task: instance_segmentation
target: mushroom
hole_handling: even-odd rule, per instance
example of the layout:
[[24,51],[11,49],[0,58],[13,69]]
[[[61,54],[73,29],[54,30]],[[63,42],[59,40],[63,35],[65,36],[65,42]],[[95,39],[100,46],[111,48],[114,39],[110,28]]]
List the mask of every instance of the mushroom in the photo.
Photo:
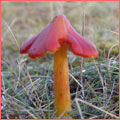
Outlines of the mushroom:
[[21,45],[20,52],[22,54],[28,53],[29,57],[34,58],[36,58],[41,57],[45,55],[47,51],[50,52],[54,54],[54,91],[55,107],[56,115],[57,117],[63,113],[63,116],[67,116],[69,111],[71,111],[71,105],[70,92],[69,81],[69,77],[68,72],[69,74],[68,66],[67,51],[68,49],[74,53],[76,55],[89,58],[94,58],[98,56],[98,52],[96,48],[92,43],[88,41],[77,32],[75,30],[71,25],[67,18],[63,15],[57,15],[42,31],[35,36],[29,40],[28,40]]

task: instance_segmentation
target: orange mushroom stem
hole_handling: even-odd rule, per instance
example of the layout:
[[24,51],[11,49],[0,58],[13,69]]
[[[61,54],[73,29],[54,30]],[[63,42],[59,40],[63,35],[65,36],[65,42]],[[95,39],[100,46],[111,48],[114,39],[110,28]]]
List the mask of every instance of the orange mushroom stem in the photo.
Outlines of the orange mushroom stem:
[[62,44],[60,48],[54,55],[54,88],[55,104],[56,116],[59,116],[63,113],[64,116],[66,116],[68,111],[71,111],[71,104],[70,95],[69,80],[68,71],[69,73],[68,66],[67,51],[67,46],[66,44]]

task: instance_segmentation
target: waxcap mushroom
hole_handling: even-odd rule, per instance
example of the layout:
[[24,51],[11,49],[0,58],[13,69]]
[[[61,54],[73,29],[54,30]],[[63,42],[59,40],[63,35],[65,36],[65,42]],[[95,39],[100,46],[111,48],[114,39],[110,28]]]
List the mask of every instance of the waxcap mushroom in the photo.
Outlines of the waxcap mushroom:
[[31,58],[35,58],[39,57],[44,56],[46,52],[50,52],[55,53],[60,47],[62,42],[68,45],[69,50],[70,50],[76,55],[90,58],[93,57],[93,58],[98,56],[98,52],[96,48],[91,42],[87,40],[83,37],[77,32],[76,31],[72,26],[68,20],[64,15],[57,15],[42,31],[35,36],[23,43],[20,49],[20,53],[28,53],[28,54]]
[[67,51],[68,49],[72,51],[74,54],[85,57],[97,57],[98,55],[98,53],[96,47],[90,42],[85,39],[85,38],[78,34],[64,15],[58,15],[39,33],[35,36],[29,40],[23,43],[20,49],[20,52],[23,53],[28,53],[31,58],[35,58],[39,57],[44,56],[46,52],[50,52],[54,53],[54,63],[53,67],[54,81],[54,102],[56,114],[57,117],[63,114],[63,116],[68,116],[68,112],[69,112],[72,110],[71,105],[70,90],[69,81],[69,69],[68,64]]

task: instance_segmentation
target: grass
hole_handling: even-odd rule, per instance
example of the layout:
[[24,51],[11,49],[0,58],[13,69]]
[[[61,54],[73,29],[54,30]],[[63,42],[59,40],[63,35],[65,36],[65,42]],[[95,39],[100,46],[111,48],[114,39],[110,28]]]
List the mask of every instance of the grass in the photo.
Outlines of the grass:
[[119,36],[119,6],[118,2],[107,2],[102,2],[2,2],[2,32],[1,41],[2,45],[1,76],[1,82],[2,84],[1,89],[2,93],[1,97],[2,101],[1,108],[2,115],[2,119],[44,119],[42,118],[51,119],[55,118],[54,104],[53,81],[53,55],[48,54],[44,57],[38,59],[32,60],[26,55],[20,55],[19,50],[20,45],[29,38],[34,35],[41,31],[44,27],[56,14],[60,13],[64,13],[70,21],[75,29],[82,34],[83,18],[83,13],[85,13],[85,26],[84,35],[87,39],[92,41],[96,45],[100,55],[97,59],[84,59],[80,57],[74,55],[70,52],[68,52],[69,64],[69,68],[70,88],[72,103],[72,112],[68,113],[75,119],[79,119],[83,118],[88,119],[109,119],[118,118],[119,114],[119,54],[118,50]]

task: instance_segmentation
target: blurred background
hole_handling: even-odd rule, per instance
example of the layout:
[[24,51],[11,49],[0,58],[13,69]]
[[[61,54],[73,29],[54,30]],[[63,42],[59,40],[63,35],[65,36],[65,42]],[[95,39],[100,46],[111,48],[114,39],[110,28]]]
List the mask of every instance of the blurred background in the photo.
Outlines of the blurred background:
[[[2,104],[1,108],[2,112],[2,118],[13,119],[23,119],[40,118],[38,119],[47,118],[55,118],[54,104],[53,81],[53,54],[48,54],[44,57],[33,60],[26,55],[21,55],[19,52],[20,45],[25,41],[39,32],[58,14],[64,14],[69,20],[72,25],[81,35],[84,30],[84,36],[95,44],[99,52],[99,57],[96,59],[84,59],[80,57],[74,55],[70,52],[68,53],[70,73],[70,87],[72,102],[73,100],[72,107],[73,111],[69,114],[74,118],[79,119],[82,117],[88,119],[96,118],[97,119],[110,119],[119,116],[119,83],[119,27],[119,2],[101,1],[78,1],[74,2],[66,1],[49,2],[41,1],[38,2],[34,1],[28,1],[24,2],[2,2],[1,15],[1,29],[2,33],[1,38],[1,50],[2,58],[1,62],[2,68],[1,67],[2,99]],[[92,107],[86,104],[76,104],[75,98],[81,99],[88,102],[88,103],[92,103]],[[95,106],[106,111],[111,112],[112,115],[107,114],[99,109],[95,109],[94,105]],[[83,85],[83,89],[79,86],[78,82]],[[81,109],[82,115],[79,113],[78,109]]]

